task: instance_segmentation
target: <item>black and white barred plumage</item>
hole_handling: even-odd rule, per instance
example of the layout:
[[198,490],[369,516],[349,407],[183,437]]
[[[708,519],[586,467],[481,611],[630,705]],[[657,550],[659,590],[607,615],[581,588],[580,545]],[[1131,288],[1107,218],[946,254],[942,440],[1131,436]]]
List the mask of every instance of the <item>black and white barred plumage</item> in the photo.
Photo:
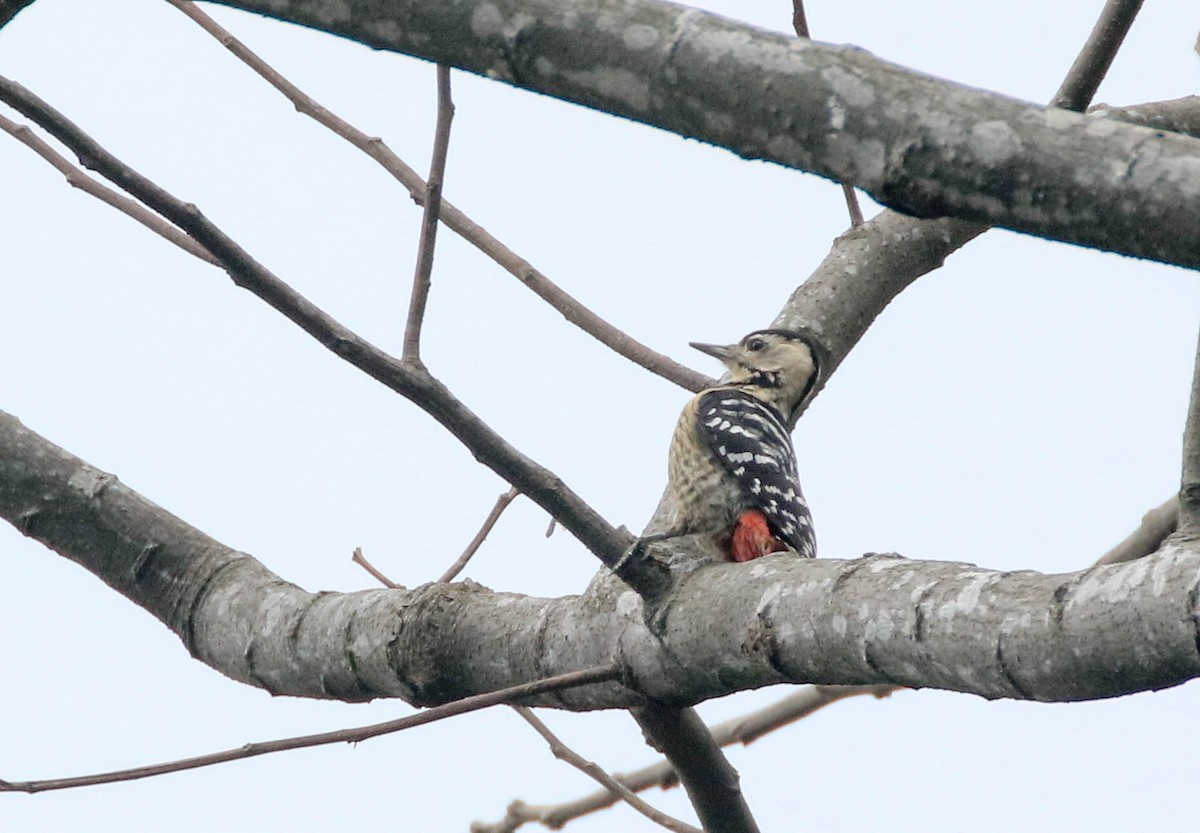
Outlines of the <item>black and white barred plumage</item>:
[[699,395],[696,411],[696,429],[700,442],[712,450],[718,462],[732,477],[742,498],[738,510],[755,509],[762,511],[776,535],[801,557],[815,557],[816,546],[810,511],[801,490],[793,446],[780,412],[741,388],[712,388]]

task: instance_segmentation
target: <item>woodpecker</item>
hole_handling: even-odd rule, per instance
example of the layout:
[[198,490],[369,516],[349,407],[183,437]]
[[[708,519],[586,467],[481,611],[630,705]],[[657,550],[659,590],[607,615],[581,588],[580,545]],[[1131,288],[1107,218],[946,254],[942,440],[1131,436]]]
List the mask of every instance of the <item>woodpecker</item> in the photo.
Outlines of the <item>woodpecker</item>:
[[802,494],[788,424],[814,388],[819,376],[819,348],[806,333],[768,328],[750,333],[737,343],[725,346],[695,343],[691,346],[722,361],[728,371],[719,384],[698,393],[683,409],[671,442],[668,467],[671,515],[667,530],[642,541],[660,540],[681,535],[708,534],[727,560],[742,562],[787,549],[806,559],[816,556],[816,544],[810,511]]

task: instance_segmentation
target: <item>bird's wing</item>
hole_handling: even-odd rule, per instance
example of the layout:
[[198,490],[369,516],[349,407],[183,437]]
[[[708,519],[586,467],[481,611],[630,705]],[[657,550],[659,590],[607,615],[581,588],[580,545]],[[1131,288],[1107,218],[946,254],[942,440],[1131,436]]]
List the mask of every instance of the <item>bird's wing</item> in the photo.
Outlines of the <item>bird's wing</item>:
[[714,451],[719,461],[734,477],[750,505],[762,511],[780,538],[803,557],[815,557],[815,538],[810,512],[801,490],[792,443],[778,412],[753,396],[735,389],[718,389],[703,394],[697,407],[697,430],[702,441]]

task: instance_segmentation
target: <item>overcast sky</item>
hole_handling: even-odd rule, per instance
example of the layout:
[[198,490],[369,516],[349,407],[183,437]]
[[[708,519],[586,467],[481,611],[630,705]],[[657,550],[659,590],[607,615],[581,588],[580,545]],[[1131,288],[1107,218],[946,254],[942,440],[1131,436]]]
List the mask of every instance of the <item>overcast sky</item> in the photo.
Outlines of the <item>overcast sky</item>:
[[[0,408],[185,520],[309,590],[353,590],[373,583],[349,558],[356,545],[396,581],[412,586],[435,578],[458,554],[505,486],[428,417],[332,355],[224,276],[75,189],[23,146],[0,133]],[[876,550],[1012,570],[1073,571],[1089,564],[1175,489],[1200,302],[1195,273],[991,231],[893,302],[801,422],[795,441],[824,556],[845,558]],[[770,320],[847,224],[839,188],[819,179],[457,72],[447,197],[595,310],[650,345],[713,374],[718,368],[686,342],[732,340]],[[43,96],[128,163],[203,210],[286,281],[375,343],[399,352],[420,211],[372,161],[304,117],[178,12],[158,0],[40,0],[0,32],[0,72]],[[1194,825],[1200,688],[1194,683],[1169,691],[1077,705],[1037,705],[926,691],[843,703],[731,755],[763,830],[1131,830]],[[75,775],[190,756],[253,741],[381,721],[413,711],[400,701],[356,705],[277,698],[230,681],[190,658],[175,636],[91,575],[5,526],[0,529],[0,778],[18,780]],[[302,751],[143,781],[49,794],[0,796],[0,831],[323,830],[330,828],[465,831],[471,820],[497,820],[513,798],[554,803],[592,790],[511,712],[497,709],[363,744]],[[442,232],[425,336],[430,368],[515,445],[553,469],[613,522],[641,528],[664,484],[667,440],[687,394],[610,354],[467,245]],[[1049,100],[1091,26],[1101,1],[899,2],[811,3],[809,21],[818,39],[855,44],[902,65],[1035,102]],[[425,170],[433,127],[433,66],[251,15],[211,8],[214,16],[311,95]],[[562,530],[547,541],[545,513],[517,500],[467,572],[493,589],[557,596],[581,591],[598,563]],[[1097,99],[1120,105],[1195,93],[1200,6],[1187,0],[1149,2]],[[620,772],[653,760],[628,714],[550,714],[546,719],[584,755]],[[791,25],[786,1],[704,4],[777,30]],[[723,719],[783,696],[778,687],[703,705],[705,718]],[[577,831],[658,829],[621,807],[570,827]],[[647,798],[690,819],[680,790]]]

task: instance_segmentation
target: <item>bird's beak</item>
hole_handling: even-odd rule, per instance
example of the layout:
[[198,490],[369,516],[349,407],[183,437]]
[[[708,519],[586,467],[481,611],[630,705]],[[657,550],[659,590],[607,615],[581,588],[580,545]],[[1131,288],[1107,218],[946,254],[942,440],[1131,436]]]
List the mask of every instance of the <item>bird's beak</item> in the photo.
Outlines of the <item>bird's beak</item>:
[[691,342],[690,346],[704,353],[724,362],[728,361],[733,358],[735,349],[739,345],[719,345]]

